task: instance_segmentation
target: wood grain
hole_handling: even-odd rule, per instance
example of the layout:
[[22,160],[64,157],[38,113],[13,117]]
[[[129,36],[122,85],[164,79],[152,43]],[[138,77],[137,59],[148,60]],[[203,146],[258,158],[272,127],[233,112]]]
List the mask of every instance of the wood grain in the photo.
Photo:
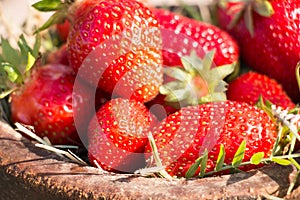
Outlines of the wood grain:
[[291,195],[286,196],[287,189],[292,178],[295,174],[296,170],[291,166],[284,167],[276,165],[270,165],[258,170],[230,175],[220,176],[201,179],[179,179],[170,181],[159,178],[148,178],[127,174],[116,174],[104,172],[89,166],[81,166],[48,151],[35,147],[32,142],[24,138],[7,124],[0,121],[0,199],[106,199],[261,199],[269,195],[280,197],[287,199],[300,199],[300,187],[296,188]]

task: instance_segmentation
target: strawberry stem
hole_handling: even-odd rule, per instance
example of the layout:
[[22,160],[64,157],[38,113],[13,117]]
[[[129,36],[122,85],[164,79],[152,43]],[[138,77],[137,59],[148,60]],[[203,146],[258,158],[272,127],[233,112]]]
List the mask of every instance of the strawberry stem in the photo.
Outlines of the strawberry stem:
[[149,132],[148,135],[148,139],[150,143],[150,144],[153,154],[152,154],[156,164],[158,168],[162,167],[163,169],[164,170],[160,170],[159,173],[161,176],[169,180],[172,180],[172,177],[166,172],[164,167],[163,166],[160,157],[159,159],[159,154],[157,148],[157,146],[156,146],[154,138],[151,132]]

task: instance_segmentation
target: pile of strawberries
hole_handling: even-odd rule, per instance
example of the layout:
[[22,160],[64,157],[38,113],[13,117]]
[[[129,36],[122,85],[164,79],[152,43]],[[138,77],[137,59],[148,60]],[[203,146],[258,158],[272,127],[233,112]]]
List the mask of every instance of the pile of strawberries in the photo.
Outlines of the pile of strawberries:
[[[286,153],[286,146],[294,149],[298,133],[286,127],[280,131],[285,122],[289,120],[298,128],[298,112],[296,105],[300,99],[297,77],[296,65],[300,60],[300,44],[299,39],[300,25],[300,0],[256,0],[235,2],[221,1],[216,10],[217,25],[202,22],[167,10],[155,8],[134,0],[103,0],[52,1],[42,0],[32,6],[41,11],[56,11],[42,27],[36,30],[37,43],[31,48],[22,37],[19,42],[19,49],[16,53],[5,39],[1,39],[2,48],[0,76],[6,79],[0,83],[3,98],[9,96],[12,123],[17,122],[32,126],[38,136],[48,138],[52,144],[74,144],[86,147],[90,164],[111,172],[132,173],[144,168],[154,172],[166,171],[170,176],[187,177],[216,173],[228,173],[230,169],[249,170],[263,165],[263,159],[273,161],[272,157]],[[37,49],[44,42],[39,37],[39,32],[43,32],[56,22],[48,31],[58,35],[61,43],[56,49],[40,54]],[[278,117],[278,107],[290,113],[291,118]]]

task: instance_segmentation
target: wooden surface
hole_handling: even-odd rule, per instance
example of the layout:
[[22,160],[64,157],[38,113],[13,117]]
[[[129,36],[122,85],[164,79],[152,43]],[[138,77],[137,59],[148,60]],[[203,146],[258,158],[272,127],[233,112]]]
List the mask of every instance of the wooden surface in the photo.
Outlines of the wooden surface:
[[286,192],[290,181],[295,173],[295,169],[291,166],[285,167],[274,165],[269,166],[262,169],[245,173],[208,178],[191,180],[179,179],[172,181],[156,178],[147,178],[131,175],[126,175],[107,173],[92,167],[78,165],[45,150],[35,147],[33,143],[22,137],[7,124],[0,121],[0,199],[49,199],[53,200],[58,199],[182,199],[260,199],[269,195],[273,195],[279,197],[285,197],[285,199],[300,199],[300,187],[296,188],[292,194],[286,197]]

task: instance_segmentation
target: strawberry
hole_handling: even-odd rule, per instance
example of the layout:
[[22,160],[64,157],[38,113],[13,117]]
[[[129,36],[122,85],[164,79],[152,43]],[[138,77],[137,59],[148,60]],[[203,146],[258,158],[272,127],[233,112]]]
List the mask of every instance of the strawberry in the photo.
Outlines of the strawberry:
[[82,138],[86,137],[86,131],[90,115],[93,108],[92,104],[90,100],[92,96],[92,89],[86,84],[79,79],[76,79],[75,73],[71,67],[54,62],[44,65],[42,55],[39,51],[41,40],[40,36],[37,34],[35,42],[32,49],[23,35],[17,42],[18,49],[13,48],[6,38],[1,40],[2,48],[0,58],[0,64],[3,68],[0,72],[1,80],[0,84],[1,88],[0,93],[0,99],[10,95],[11,122],[19,122],[33,127],[36,134],[41,137],[47,136],[51,143],[56,144],[81,144],[78,133]]
[[68,40],[67,39],[70,29],[70,22],[67,20],[66,20],[62,23],[60,23],[56,24],[56,28],[57,32],[58,35],[60,40],[64,43]]
[[50,51],[46,57],[46,63],[50,63],[54,64],[54,63],[66,65],[69,65],[68,55],[67,50],[67,46],[68,45],[64,44],[57,49],[58,50],[52,50],[51,53]]
[[198,56],[201,58],[209,51],[215,49],[216,53],[213,61],[217,66],[234,63],[238,61],[239,57],[239,51],[238,46],[236,42],[229,34],[217,27],[211,24],[204,22],[198,21],[170,11],[162,9],[153,9],[154,16],[156,16],[161,27],[163,47],[163,60],[164,64],[168,66],[172,66],[181,65],[180,57],[190,55],[191,51],[194,50],[196,51]]
[[[150,9],[140,2],[133,0],[110,0],[106,1],[98,0],[87,0],[83,1],[76,1],[70,6],[68,1],[59,3],[56,8],[61,10],[55,13],[54,17],[64,16],[67,10],[71,25],[67,42],[70,65],[83,79],[94,85],[98,85],[99,89],[114,95],[128,98],[132,98],[141,101],[148,101],[154,98],[158,93],[158,89],[163,80],[161,48],[161,39],[159,25],[155,17],[150,10]],[[43,0],[33,5],[40,10],[44,10],[48,3],[48,0]],[[58,19],[52,21],[62,21]],[[42,29],[48,26],[43,26]]]
[[138,169],[145,166],[144,149],[148,141],[147,136],[153,125],[156,124],[156,120],[150,113],[146,107],[138,101],[118,98],[109,101],[100,108],[89,124],[88,139],[89,143],[88,150],[90,160],[93,165],[95,160],[104,170],[118,172],[133,172]]
[[[73,89],[75,78],[73,70],[68,66],[57,64],[49,64],[44,66],[34,68],[30,76],[25,81],[24,85],[23,85],[11,94],[11,114],[13,122],[18,122],[33,126],[35,133],[41,137],[48,137],[51,143],[56,144],[81,144],[80,138],[79,138],[77,133],[85,134],[91,109],[89,100],[91,96],[91,89],[83,83],[76,84],[76,89],[73,93]],[[75,124],[75,115],[76,117],[76,127]],[[79,137],[87,137],[82,135]]]
[[229,100],[245,102],[254,105],[258,100],[261,95],[263,99],[266,99],[272,103],[285,109],[291,109],[295,107],[295,105],[292,101],[287,95],[280,84],[276,80],[272,79],[265,75],[256,72],[250,71],[240,76],[228,84],[227,97]]
[[[208,155],[208,159],[206,169],[206,173],[214,170],[219,153],[221,144],[224,145],[225,158],[223,163],[230,164],[233,160],[234,156],[241,143],[246,140],[246,149],[244,155],[243,161],[249,161],[252,155],[258,152],[264,152],[265,157],[270,155],[277,137],[276,126],[269,116],[262,110],[242,102],[227,101],[223,102],[212,102],[200,105],[186,107],[170,115],[158,125],[154,127],[152,132],[154,139],[162,165],[171,176],[184,177],[191,166],[195,163],[196,159],[202,155],[207,149]],[[147,159],[152,151],[149,143],[145,150]],[[253,169],[257,165],[246,165],[241,169],[246,170]],[[152,160],[148,159],[148,165],[153,166]]]
[[[227,31],[238,41],[241,51],[241,57],[246,65],[259,72],[265,74],[278,81],[283,87],[287,93],[293,100],[295,102],[299,102],[300,96],[295,74],[295,68],[297,63],[300,59],[300,47],[299,38],[300,26],[299,28],[300,20],[299,13],[300,1],[296,0],[275,0],[269,1],[252,0],[250,1],[239,1],[232,2],[228,1],[228,3],[218,9],[218,17],[220,26]],[[245,14],[243,19],[241,16]]]

